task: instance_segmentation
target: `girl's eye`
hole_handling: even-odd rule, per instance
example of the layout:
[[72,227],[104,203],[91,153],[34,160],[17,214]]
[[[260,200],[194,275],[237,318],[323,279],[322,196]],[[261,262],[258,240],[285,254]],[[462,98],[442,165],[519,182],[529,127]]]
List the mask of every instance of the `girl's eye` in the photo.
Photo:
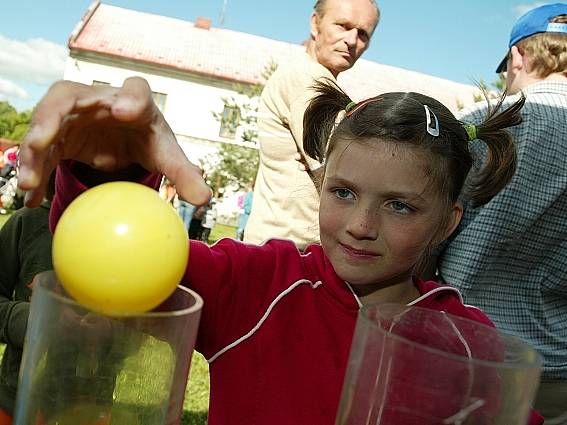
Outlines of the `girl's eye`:
[[344,188],[337,188],[339,189],[334,189],[333,191],[336,197],[340,199],[354,199],[354,195],[353,192],[348,189]]
[[403,214],[407,214],[412,213],[413,209],[404,203],[399,201],[394,201],[389,204],[391,209],[395,212],[398,213]]

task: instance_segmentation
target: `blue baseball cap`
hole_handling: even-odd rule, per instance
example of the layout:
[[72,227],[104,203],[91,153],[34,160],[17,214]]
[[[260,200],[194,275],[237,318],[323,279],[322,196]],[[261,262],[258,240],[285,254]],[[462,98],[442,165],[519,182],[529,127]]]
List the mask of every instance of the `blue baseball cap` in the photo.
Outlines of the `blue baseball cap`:
[[[519,18],[511,31],[509,45],[509,49],[519,41],[538,33],[554,32],[555,33],[567,33],[567,24],[549,22],[555,17],[561,15],[567,15],[567,3],[557,3],[544,5],[531,10]],[[497,68],[495,72],[499,73],[506,71],[508,54],[506,55]]]

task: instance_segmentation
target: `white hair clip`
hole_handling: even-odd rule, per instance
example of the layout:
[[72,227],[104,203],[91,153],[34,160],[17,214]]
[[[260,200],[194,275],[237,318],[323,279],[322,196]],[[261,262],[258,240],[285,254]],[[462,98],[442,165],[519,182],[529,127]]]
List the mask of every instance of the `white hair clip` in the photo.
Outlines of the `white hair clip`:
[[[439,136],[439,125],[438,120],[435,114],[427,105],[423,105],[425,110],[426,115],[427,127],[427,132],[431,135],[435,137]],[[430,125],[432,124],[431,116],[433,116],[435,124],[434,126]]]

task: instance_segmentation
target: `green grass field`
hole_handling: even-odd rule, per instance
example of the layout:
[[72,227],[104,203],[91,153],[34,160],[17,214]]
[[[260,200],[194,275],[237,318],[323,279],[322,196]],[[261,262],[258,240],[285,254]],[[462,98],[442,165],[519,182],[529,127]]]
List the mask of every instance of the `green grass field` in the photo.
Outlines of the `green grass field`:
[[[208,364],[201,354],[194,352],[192,359],[189,380],[185,395],[183,412],[182,425],[205,425],[207,421],[209,396],[209,383]],[[216,224],[212,230],[210,237],[211,244],[212,243],[223,237],[234,237],[236,231],[235,227],[220,224]],[[128,392],[137,392],[140,386],[136,388],[128,388],[128,381],[126,377],[121,378],[120,375],[117,380],[117,387],[114,392],[121,391],[123,397],[129,397]],[[144,368],[144,363],[149,360],[144,357],[143,353],[136,353],[126,360],[131,368]],[[151,397],[152,393],[152,385],[143,385],[147,397]],[[9,215],[0,215],[0,228],[9,217]],[[0,355],[3,354],[4,347],[0,345]],[[150,378],[159,381],[159,376],[155,376]],[[156,363],[160,361],[159,354],[155,359]],[[134,397],[135,393],[130,396]]]
[[236,234],[236,227],[226,225],[222,224],[216,224],[213,228],[209,239],[212,243],[224,237],[234,238]]

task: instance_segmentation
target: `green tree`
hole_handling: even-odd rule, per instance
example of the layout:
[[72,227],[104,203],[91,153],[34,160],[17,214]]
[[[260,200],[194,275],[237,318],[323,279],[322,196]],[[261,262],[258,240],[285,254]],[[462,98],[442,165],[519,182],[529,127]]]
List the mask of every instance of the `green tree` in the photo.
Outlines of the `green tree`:
[[21,141],[28,130],[31,120],[31,111],[18,112],[11,104],[3,100],[0,104],[0,138],[5,138],[16,141]]
[[257,118],[258,100],[267,80],[277,68],[277,64],[271,60],[265,67],[262,73],[262,80],[254,85],[234,84],[234,91],[238,94],[222,99],[225,106],[223,113],[213,112],[214,117],[220,122],[222,127],[229,128],[231,133],[235,135],[237,128],[242,127],[241,138],[242,145],[238,144],[224,143],[220,144],[217,155],[204,159],[203,167],[208,176],[207,179],[216,197],[225,187],[230,186],[237,190],[245,188],[255,177],[259,163],[259,155],[256,146],[258,133],[257,128]]
[[207,176],[207,181],[211,187],[215,197],[218,197],[221,191],[226,187],[231,186],[236,190],[244,188],[250,182],[254,179],[257,171],[259,160],[258,150],[256,148],[233,144],[224,143],[220,147],[217,155],[205,159],[203,166]]
[[501,93],[505,90],[506,86],[506,78],[504,74],[505,73],[501,73],[497,75],[499,76],[498,77],[492,84],[492,86],[500,93]]
[[257,129],[257,118],[258,100],[261,93],[267,80],[277,68],[277,64],[272,60],[263,68],[261,81],[253,85],[234,84],[234,91],[238,94],[222,99],[226,109],[231,112],[227,114],[213,112],[214,117],[221,123],[221,126],[231,128],[235,133],[237,128],[242,127],[242,141],[247,142],[256,143],[258,134]]
[[[475,103],[482,101],[486,99],[490,100],[499,98],[502,94],[505,89],[506,85],[506,79],[503,73],[500,73],[495,81],[489,84],[486,83],[482,78],[474,83],[480,91],[472,95]],[[457,103],[457,109],[460,110],[464,109],[464,103],[458,100]]]

